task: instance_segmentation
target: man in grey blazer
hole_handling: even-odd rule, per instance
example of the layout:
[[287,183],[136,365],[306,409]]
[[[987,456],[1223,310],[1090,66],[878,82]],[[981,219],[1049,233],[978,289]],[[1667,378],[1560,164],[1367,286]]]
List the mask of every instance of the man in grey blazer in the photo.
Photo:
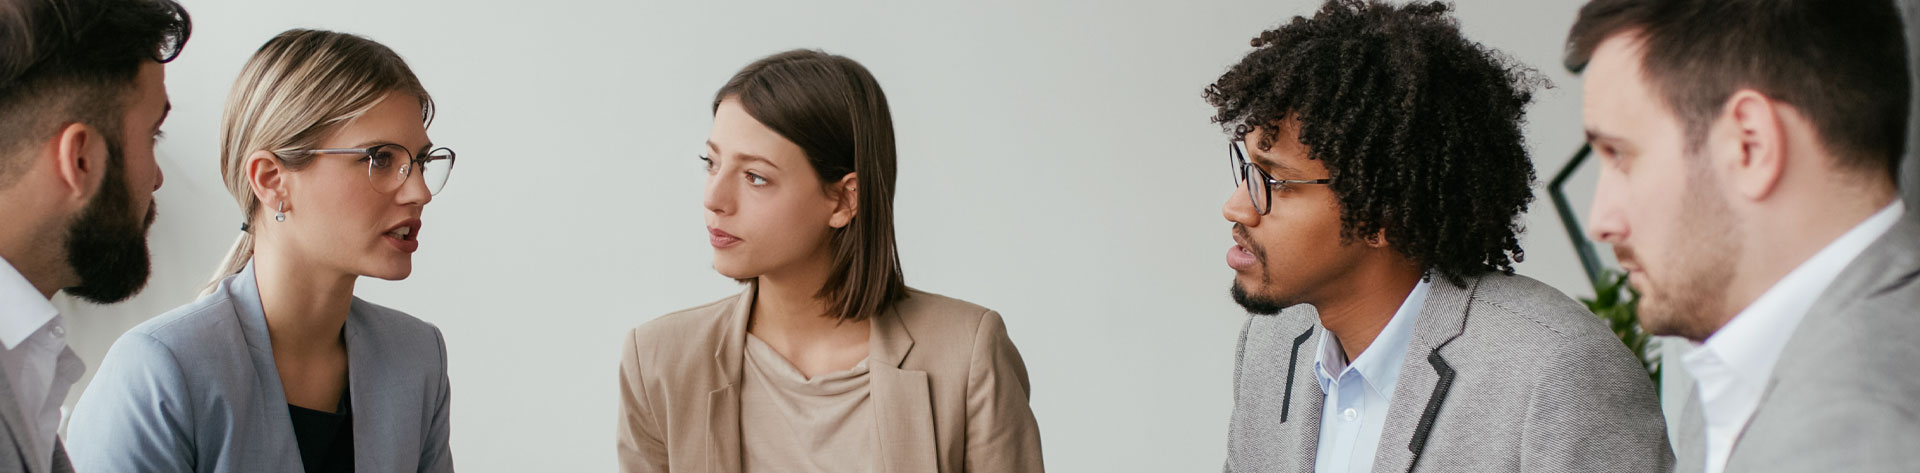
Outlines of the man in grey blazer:
[[1587,4],[1569,35],[1567,67],[1586,76],[1584,117],[1590,144],[1604,164],[1589,217],[1594,238],[1610,243],[1641,297],[1639,312],[1647,331],[1689,338],[1700,345],[1680,360],[1696,380],[1685,389],[1689,404],[1679,415],[1677,471],[1913,471],[1920,468],[1920,324],[1920,226],[1899,199],[1895,175],[1905,145],[1911,85],[1900,14],[1891,0],[1597,0]]
[[168,109],[163,65],[178,53],[191,29],[185,11],[167,0],[0,0],[0,223],[0,349],[0,458],[0,472],[64,472],[73,470],[57,434],[62,403],[85,367],[65,342],[64,321],[48,300],[58,291],[100,304],[125,300],[143,287],[150,271],[145,235],[154,218],[152,193],[162,182],[153,147]]
[[1239,341],[1227,472],[1580,471],[1663,471],[1672,457],[1651,379],[1637,358],[1592,314],[1557,290],[1511,272],[1520,257],[1518,219],[1531,200],[1534,171],[1522,139],[1523,115],[1535,81],[1500,55],[1463,37],[1445,4],[1420,2],[1399,6],[1361,1],[1332,1],[1311,18],[1298,18],[1253,40],[1253,50],[1204,93],[1218,113],[1214,118],[1235,136],[1227,151],[1238,186],[1223,208],[1236,240],[1226,259],[1236,273],[1231,295],[1251,313]]

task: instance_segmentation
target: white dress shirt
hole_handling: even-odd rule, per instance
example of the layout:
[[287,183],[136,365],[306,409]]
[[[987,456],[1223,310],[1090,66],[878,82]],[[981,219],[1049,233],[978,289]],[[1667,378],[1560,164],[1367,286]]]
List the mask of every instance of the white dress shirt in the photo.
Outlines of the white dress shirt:
[[1830,243],[1773,285],[1682,360],[1695,379],[1697,394],[1700,398],[1707,439],[1706,473],[1722,473],[1735,442],[1756,409],[1762,392],[1780,355],[1796,328],[1819,297],[1850,263],[1897,223],[1904,212],[1904,203],[1896,200]]
[[1325,397],[1315,463],[1317,473],[1371,471],[1397,379],[1406,355],[1414,327],[1429,290],[1429,283],[1423,280],[1414,287],[1387,324],[1358,358],[1349,365],[1337,337],[1323,327],[1315,363],[1315,373]]
[[56,437],[61,418],[61,408],[71,387],[84,371],[84,364],[67,345],[63,320],[51,303],[9,263],[0,257],[0,348],[0,363],[29,432],[16,434],[30,450],[32,456],[28,459],[34,471],[50,471]]

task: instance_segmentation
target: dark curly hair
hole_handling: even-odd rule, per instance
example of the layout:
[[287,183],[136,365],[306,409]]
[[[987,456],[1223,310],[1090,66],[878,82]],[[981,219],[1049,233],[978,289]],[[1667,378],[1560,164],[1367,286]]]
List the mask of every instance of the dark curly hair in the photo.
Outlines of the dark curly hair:
[[1530,204],[1535,173],[1523,140],[1524,113],[1534,88],[1546,83],[1534,71],[1465,38],[1443,2],[1416,2],[1402,6],[1363,0],[1330,0],[1311,18],[1299,17],[1252,40],[1253,51],[1205,90],[1204,96],[1218,111],[1212,120],[1238,136],[1262,129],[1261,150],[1270,149],[1275,130],[1290,118],[1298,120],[1300,141],[1330,172],[1331,186],[1341,208],[1342,238],[1349,242],[1383,232],[1388,245],[1429,271],[1462,286],[1466,277],[1494,271],[1512,274],[1512,263],[1525,259],[1517,237],[1524,229],[1518,218]]

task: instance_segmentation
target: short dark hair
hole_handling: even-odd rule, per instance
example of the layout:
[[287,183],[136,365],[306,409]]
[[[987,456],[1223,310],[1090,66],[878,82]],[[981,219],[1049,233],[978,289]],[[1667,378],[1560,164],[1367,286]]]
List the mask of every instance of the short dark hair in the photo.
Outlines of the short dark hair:
[[896,174],[896,150],[889,108],[883,90],[865,67],[848,57],[803,49],[784,52],[755,61],[733,76],[714,96],[715,112],[723,100],[736,97],[749,115],[801,148],[825,187],[854,172],[858,177],[857,214],[847,226],[835,230],[830,239],[833,268],[817,296],[829,301],[828,316],[845,321],[859,321],[878,316],[907,295],[894,237],[892,201]]
[[191,31],[191,21],[184,8],[171,0],[0,0],[0,189],[9,186],[20,171],[20,162],[12,156],[26,145],[74,122],[89,124],[109,135],[109,140],[118,140],[130,90],[142,64],[149,61],[168,62],[182,49]]
[[1525,258],[1517,237],[1524,230],[1518,219],[1532,200],[1533,167],[1522,138],[1524,115],[1533,88],[1545,81],[1493,51],[1464,38],[1446,3],[1418,2],[1397,6],[1376,1],[1330,0],[1311,18],[1299,17],[1252,40],[1255,49],[1205,90],[1205,98],[1218,110],[1213,120],[1240,136],[1257,129],[1267,132],[1257,147],[1270,149],[1275,132],[1289,119],[1298,119],[1300,139],[1310,156],[1325,163],[1341,211],[1342,238],[1351,241],[1383,232],[1388,245],[1434,274],[1462,286],[1466,277],[1493,271],[1512,273],[1512,263]]
[[1643,42],[1642,72],[1652,89],[1679,118],[1687,130],[1689,150],[1697,150],[1731,94],[1748,88],[1799,109],[1814,125],[1821,140],[1841,167],[1874,173],[1895,181],[1906,138],[1911,88],[1905,39],[1900,12],[1891,0],[1593,0],[1583,7],[1567,38],[1565,66],[1576,74],[1586,67],[1595,49],[1608,38],[1626,33]]

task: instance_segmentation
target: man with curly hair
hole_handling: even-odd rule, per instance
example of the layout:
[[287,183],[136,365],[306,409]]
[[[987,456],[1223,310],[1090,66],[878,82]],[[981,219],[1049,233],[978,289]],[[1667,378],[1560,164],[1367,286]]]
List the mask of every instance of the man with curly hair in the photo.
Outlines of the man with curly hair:
[[1568,36],[1566,66],[1585,75],[1583,118],[1589,141],[1602,166],[1589,218],[1589,232],[1612,248],[1638,292],[1641,323],[1651,333],[1684,337],[1700,344],[1680,360],[1695,382],[1676,385],[1688,403],[1676,416],[1677,472],[1915,471],[1920,468],[1920,303],[1920,220],[1898,199],[1897,170],[1906,142],[1911,86],[1901,17],[1891,0],[1596,0],[1585,5]]
[[1533,167],[1521,137],[1524,112],[1538,79],[1500,54],[1464,38],[1446,4],[1421,2],[1398,6],[1373,1],[1333,0],[1311,18],[1300,17],[1253,40],[1254,50],[1204,91],[1218,122],[1233,135],[1227,152],[1238,186],[1223,210],[1235,240],[1226,261],[1237,272],[1231,294],[1251,314],[1241,334],[1226,471],[1373,471],[1665,471],[1672,461],[1653,383],[1639,361],[1597,317],[1559,291],[1511,271],[1521,256],[1519,219],[1532,199]]

